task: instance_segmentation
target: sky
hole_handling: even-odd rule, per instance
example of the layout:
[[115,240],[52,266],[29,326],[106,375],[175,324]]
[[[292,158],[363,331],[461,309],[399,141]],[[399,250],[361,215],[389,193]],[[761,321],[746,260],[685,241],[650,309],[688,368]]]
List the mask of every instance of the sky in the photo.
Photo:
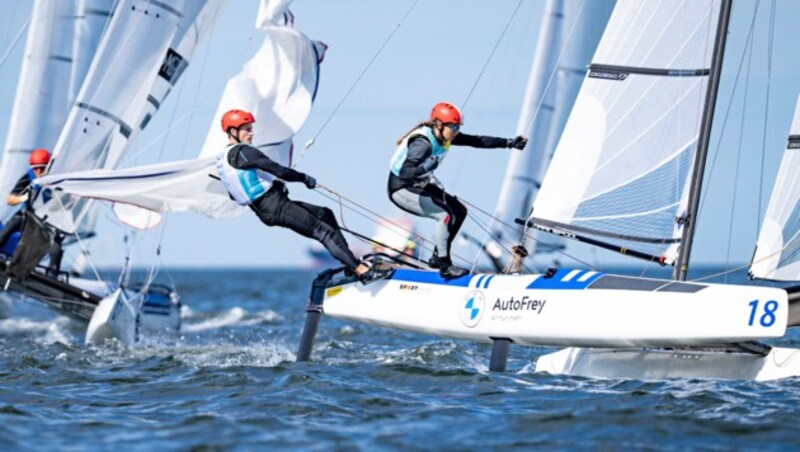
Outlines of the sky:
[[[324,59],[315,107],[295,140],[296,152],[313,136],[316,140],[296,169],[313,175],[321,183],[381,215],[401,215],[385,195],[388,164],[397,138],[425,117],[434,103],[445,100],[463,107],[467,133],[503,136],[514,135],[546,0],[458,0],[376,0],[294,0],[295,29],[330,46]],[[800,86],[800,64],[794,46],[800,39],[794,25],[800,14],[800,2],[777,0],[770,77],[767,81],[767,38],[770,2],[762,2],[756,16],[752,58],[744,47],[756,3],[750,0],[735,1],[714,128],[702,211],[692,257],[696,263],[742,264],[752,254],[757,228],[779,163]],[[191,213],[169,215],[162,229],[121,239],[125,233],[105,209],[91,250],[96,266],[119,267],[128,251],[139,266],[157,262],[168,267],[269,266],[307,266],[310,241],[285,229],[265,227],[250,211],[235,219],[215,220]],[[163,161],[192,158],[198,154],[210,126],[226,82],[256,52],[264,33],[253,28],[258,1],[229,0],[210,36],[197,49],[194,61],[152,122],[129,152],[128,165],[144,163],[157,156]],[[436,174],[449,191],[489,212],[495,208],[510,151],[505,149],[485,150],[457,148]],[[29,15],[32,2],[20,0],[1,3],[0,50],[9,54],[0,67],[0,137],[4,143],[25,40],[9,46]],[[299,184],[289,185],[292,198],[331,207],[349,228],[370,234],[375,224]],[[602,251],[573,245],[569,252],[594,265],[636,262]],[[430,239],[435,224],[425,218],[417,222],[418,231]],[[475,249],[457,243],[456,253],[474,257]],[[468,219],[464,230],[477,237],[482,231]],[[732,91],[740,61],[744,61],[744,70]],[[380,53],[376,54],[393,29],[395,33]],[[510,25],[503,39],[497,41],[510,18]],[[398,24],[412,5],[413,9],[398,29]],[[366,248],[348,237],[353,248]],[[374,63],[358,79],[374,56]],[[761,178],[762,156],[765,178]]]

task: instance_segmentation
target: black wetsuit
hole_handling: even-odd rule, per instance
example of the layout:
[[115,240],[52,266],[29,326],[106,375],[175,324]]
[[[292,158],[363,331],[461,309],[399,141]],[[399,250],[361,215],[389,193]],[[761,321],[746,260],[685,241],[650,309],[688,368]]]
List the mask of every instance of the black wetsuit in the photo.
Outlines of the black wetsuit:
[[[4,246],[10,237],[14,232],[21,231],[24,220],[23,209],[19,209],[9,220],[0,231],[0,249]],[[20,196],[31,191],[31,179],[29,173],[27,170],[21,178],[17,182],[9,194],[9,195]]]
[[282,180],[275,180],[271,188],[263,195],[255,200],[250,206],[263,223],[269,226],[281,226],[292,230],[303,236],[317,240],[338,260],[350,270],[354,270],[360,263],[350,250],[333,213],[329,208],[289,199],[286,187],[282,181],[291,182],[305,182],[307,177],[304,173],[280,165],[252,146],[242,144],[231,148],[228,152],[228,162],[236,169],[257,169],[268,172]]
[[[402,189],[415,194],[422,198],[428,198],[448,214],[443,220],[446,225],[447,235],[445,233],[446,249],[437,251],[439,255],[448,256],[451,245],[467,216],[467,208],[454,196],[447,193],[440,187],[435,184],[428,183],[428,175],[438,166],[438,162],[431,161],[432,145],[424,135],[418,135],[409,140],[406,158],[401,167],[399,177],[390,172],[387,189],[390,199],[397,206],[403,210],[418,216],[422,215],[437,219],[435,212],[409,210],[409,206],[398,203],[392,195]],[[471,135],[460,133],[452,140],[451,145],[479,148],[508,148],[510,143],[509,139],[496,137]]]

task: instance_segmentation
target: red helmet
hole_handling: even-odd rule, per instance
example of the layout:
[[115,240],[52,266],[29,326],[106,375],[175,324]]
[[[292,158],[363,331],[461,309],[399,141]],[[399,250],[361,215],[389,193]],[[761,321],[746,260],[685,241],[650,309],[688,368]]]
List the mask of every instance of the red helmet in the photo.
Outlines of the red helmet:
[[435,105],[431,111],[430,120],[438,120],[444,123],[456,124],[461,125],[462,123],[462,115],[459,109],[455,106],[446,102],[440,102]]
[[31,166],[45,166],[49,163],[50,159],[50,152],[45,149],[40,148],[32,151],[29,158],[29,162]]
[[234,109],[226,112],[222,118],[221,123],[223,131],[227,133],[230,128],[235,128],[237,129],[243,125],[255,122],[255,117],[250,113],[242,110]]

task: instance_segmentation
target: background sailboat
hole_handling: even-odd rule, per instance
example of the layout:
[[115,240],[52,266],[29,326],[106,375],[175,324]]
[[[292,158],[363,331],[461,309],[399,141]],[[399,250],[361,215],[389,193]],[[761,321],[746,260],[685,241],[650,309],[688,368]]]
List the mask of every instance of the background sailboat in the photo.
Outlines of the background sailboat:
[[[185,69],[201,36],[207,33],[223,2],[190,0],[149,5],[145,2],[123,1],[116,3],[114,15],[99,9],[103,2],[75,2],[76,12],[53,12],[57,17],[81,19],[75,26],[75,60],[87,65],[82,71],[74,70],[81,80],[62,79],[72,84],[62,90],[72,94],[75,98],[63,105],[71,110],[67,119],[40,129],[59,134],[59,141],[52,147],[54,155],[49,171],[56,174],[66,169],[112,167],[116,165],[131,139],[143,129]],[[63,312],[87,321],[99,296],[104,296],[110,285],[101,281],[95,284],[75,280],[53,281],[38,277],[36,288],[19,286],[14,287]],[[90,203],[81,203],[71,212],[52,211],[46,220],[64,233],[86,236],[92,234],[96,213]],[[167,298],[166,305],[146,310],[169,316],[173,325],[179,324],[178,304]],[[69,300],[61,297],[76,291],[70,284],[82,284],[84,299]],[[109,23],[87,22],[86,16],[113,17]],[[39,125],[38,117],[26,117],[30,127]],[[81,256],[85,258],[87,251],[83,246]],[[6,158],[13,158],[14,152],[8,152]],[[49,76],[59,77],[58,70]],[[102,35],[99,46],[97,42],[100,31]],[[90,45],[91,52],[81,46]],[[144,325],[149,325],[145,314]],[[51,58],[58,62],[64,58]],[[45,197],[36,200],[41,204]],[[147,291],[148,282],[142,290]]]
[[[614,5],[614,1],[571,2],[563,0],[549,0],[545,8],[536,51],[516,128],[516,134],[531,138],[525,152],[511,152],[494,216],[500,224],[494,226],[493,237],[505,243],[522,244],[532,256],[538,253],[550,253],[565,246],[563,239],[547,234],[537,234],[533,230],[525,237],[515,219],[526,217],[537,194],[551,157],[558,142],[592,56],[596,48]],[[551,253],[548,258],[553,259],[558,258]]]
[[760,231],[750,269],[753,278],[793,282],[800,281],[800,236],[800,179],[800,156],[797,151],[800,147],[800,97],[799,97],[791,125],[786,147],[783,155],[767,209]]
[[[37,148],[52,150],[87,72],[112,8],[112,0],[80,1],[57,0],[53,1],[36,1],[31,12],[23,58],[2,159],[0,163],[0,192],[4,198],[16,182],[28,168],[30,151]],[[10,305],[16,297],[3,292],[0,317],[10,316]],[[0,219],[4,224],[19,207],[12,208],[4,202],[0,202]],[[19,234],[13,234],[5,245],[5,254],[11,254],[19,239]]]
[[[291,28],[292,16],[284,3],[281,9],[264,2],[258,22],[268,33],[259,51],[245,66],[244,71],[230,79],[218,109],[220,115],[234,106],[251,110],[258,116],[257,129],[262,131],[258,147],[286,165],[291,164],[292,136],[303,123],[310,111],[318,84],[319,68],[326,46],[320,42],[312,41]],[[160,206],[181,209],[194,207],[217,216],[237,215],[244,210],[231,201],[221,184],[208,174],[215,174],[216,155],[225,147],[217,144],[218,119],[212,122],[207,143],[197,160],[155,165],[158,169],[153,178],[134,168],[139,174],[135,179],[103,177],[104,183],[89,182],[98,190],[110,183],[118,193],[132,194],[142,187],[154,194]],[[165,209],[139,203],[137,208],[120,204],[114,205],[114,212],[121,222],[138,229],[148,229],[158,225],[162,220],[158,211]],[[68,196],[57,196],[58,203],[42,204],[37,211],[43,216],[57,217],[67,213],[67,220],[79,219],[85,214],[88,197],[82,199]],[[103,302],[110,307],[100,310],[111,321],[115,303],[123,303],[130,312],[129,319],[136,319],[137,307],[116,296]],[[136,334],[121,334],[112,326],[109,330],[93,319],[89,335],[94,337],[96,331],[101,331],[98,337],[113,331],[117,335],[131,340]],[[67,178],[64,168],[56,168],[51,174],[50,178]],[[94,171],[109,173],[113,167],[107,160]],[[109,154],[103,149],[100,154],[104,159]],[[110,130],[113,134],[117,128],[111,124]],[[127,138],[120,128],[120,134]]]

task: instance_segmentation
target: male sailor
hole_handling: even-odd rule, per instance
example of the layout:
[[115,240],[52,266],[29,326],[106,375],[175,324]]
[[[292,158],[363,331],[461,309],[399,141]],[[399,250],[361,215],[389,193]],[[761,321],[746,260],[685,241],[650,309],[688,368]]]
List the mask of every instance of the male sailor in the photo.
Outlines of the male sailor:
[[397,141],[397,149],[392,157],[388,185],[388,194],[391,201],[399,208],[414,215],[433,219],[437,221],[434,238],[435,246],[432,256],[429,260],[429,266],[434,269],[438,268],[442,277],[448,279],[464,276],[469,271],[453,264],[451,258],[451,245],[467,215],[467,208],[454,196],[448,193],[440,186],[432,181],[434,171],[447,155],[451,145],[479,148],[515,148],[522,151],[527,143],[527,138],[522,136],[507,138],[464,134],[459,132],[464,120],[458,107],[446,102],[440,102],[433,107],[429,119],[418,124]]
[[225,113],[221,119],[222,128],[228,137],[228,148],[217,157],[217,173],[232,199],[241,205],[248,205],[265,225],[285,227],[303,236],[317,240],[338,260],[364,284],[389,275],[390,271],[376,268],[366,261],[359,261],[350,250],[332,211],[327,208],[289,199],[285,182],[303,182],[308,189],[315,189],[316,179],[303,173],[281,165],[271,159],[258,149],[252,146],[254,116],[248,112],[234,109]]
[[12,234],[21,230],[23,225],[24,217],[23,212],[27,202],[34,188],[32,184],[33,180],[44,175],[47,166],[50,160],[50,155],[49,151],[40,148],[32,151],[29,157],[29,161],[30,167],[26,171],[18,180],[7,197],[6,201],[9,206],[21,206],[0,232],[0,249],[2,249]]

